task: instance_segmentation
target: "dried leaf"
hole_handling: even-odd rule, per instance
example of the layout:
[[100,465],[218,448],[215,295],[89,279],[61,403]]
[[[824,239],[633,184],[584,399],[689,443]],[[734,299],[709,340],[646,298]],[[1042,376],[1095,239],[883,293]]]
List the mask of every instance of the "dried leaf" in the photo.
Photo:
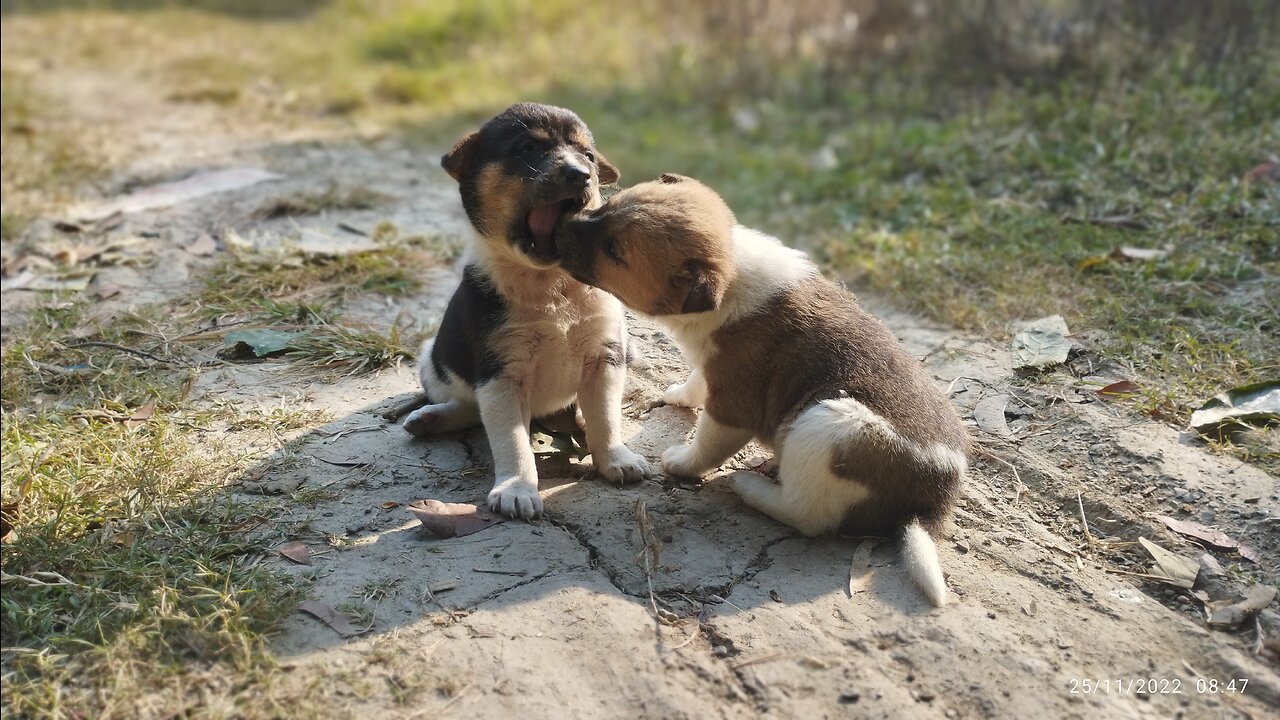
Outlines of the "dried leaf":
[[1141,388],[1136,382],[1129,380],[1122,380],[1109,384],[1095,392],[1104,399],[1116,399],[1125,397],[1139,392]]
[[1243,180],[1248,183],[1280,180],[1280,164],[1268,161],[1259,164],[1250,170],[1243,176]]
[[1280,422],[1280,381],[1273,380],[1234,388],[1218,395],[1208,401],[1192,414],[1190,421],[1191,427],[1202,433],[1214,430],[1226,423],[1247,423],[1263,425]]
[[311,555],[305,544],[299,541],[292,541],[280,546],[277,550],[280,555],[297,564],[309,566],[313,564]]
[[153,417],[156,406],[155,401],[151,401],[135,409],[129,417],[123,419],[124,426],[129,429],[134,429],[140,426]]
[[410,503],[407,507],[429,532],[439,538],[448,538],[474,534],[506,519],[490,511],[487,507],[470,504],[444,503],[431,498]]
[[979,428],[989,434],[1005,438],[1011,437],[1012,433],[1006,422],[1005,411],[1011,396],[1004,394],[985,397],[974,406],[973,416]]
[[344,638],[360,634],[361,631],[357,629],[343,616],[331,607],[318,601],[304,601],[298,606],[300,610],[315,617],[323,622]]
[[1038,611],[1038,606],[1037,601],[1033,598],[1028,601],[1020,610],[1029,617],[1035,617]]
[[1197,539],[1213,547],[1224,550],[1235,550],[1243,557],[1253,562],[1258,563],[1256,551],[1249,547],[1239,543],[1220,530],[1191,521],[1184,521],[1161,515],[1156,517],[1171,530],[1182,535]]
[[1111,254],[1112,258],[1131,260],[1148,261],[1160,259],[1167,256],[1169,252],[1167,249],[1140,248],[1125,246],[1121,246],[1114,249]]
[[151,401],[141,406],[130,413],[120,413],[104,410],[83,410],[72,415],[73,418],[93,419],[111,422],[122,422],[129,430],[140,426],[153,417],[155,409],[155,402]]
[[1171,552],[1145,538],[1140,537],[1139,542],[1152,556],[1156,562],[1156,566],[1151,573],[1161,577],[1162,581],[1175,586],[1190,589],[1194,584],[1199,571],[1199,563]]
[[847,590],[850,597],[859,593],[866,592],[869,588],[872,574],[870,565],[872,552],[879,544],[880,540],[870,539],[862,539],[851,558],[850,573]]
[[1251,588],[1242,600],[1234,603],[1222,605],[1215,604],[1211,611],[1207,624],[1216,629],[1228,629],[1236,627],[1247,621],[1256,613],[1271,604],[1277,595],[1277,588],[1271,585],[1263,584],[1257,584]]
[[383,509],[392,509],[400,506],[400,503],[393,501],[385,501],[379,506]]
[[1064,363],[1069,356],[1071,344],[1066,337],[1069,333],[1066,323],[1060,315],[1055,315],[1036,320],[1028,324],[1019,332],[1014,335],[1011,349],[1014,369],[1049,367]]

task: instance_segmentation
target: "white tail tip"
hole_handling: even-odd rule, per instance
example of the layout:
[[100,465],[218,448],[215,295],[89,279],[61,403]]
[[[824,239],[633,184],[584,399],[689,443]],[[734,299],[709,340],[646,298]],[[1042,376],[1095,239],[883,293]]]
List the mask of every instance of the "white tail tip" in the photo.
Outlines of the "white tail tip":
[[903,536],[903,557],[912,578],[933,605],[942,608],[946,602],[946,589],[945,580],[940,565],[936,546],[929,534],[917,523],[913,522],[905,528]]

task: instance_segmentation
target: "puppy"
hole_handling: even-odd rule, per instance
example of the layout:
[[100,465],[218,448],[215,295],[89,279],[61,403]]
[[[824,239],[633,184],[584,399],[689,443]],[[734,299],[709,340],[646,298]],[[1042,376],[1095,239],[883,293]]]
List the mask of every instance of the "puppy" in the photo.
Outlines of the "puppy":
[[404,428],[418,437],[483,424],[492,450],[496,477],[487,501],[494,510],[510,517],[532,519],[543,510],[530,437],[530,419],[555,414],[578,404],[596,472],[615,483],[637,481],[652,473],[646,459],[627,449],[620,436],[627,335],[622,307],[613,296],[575,281],[556,265],[553,232],[562,215],[600,206],[599,185],[616,182],[620,173],[595,148],[591,132],[573,112],[557,107],[527,103],[512,106],[460,140],[442,159],[443,169],[459,183],[462,204],[476,235],[459,286],[447,306],[437,335],[423,345],[419,370],[422,385],[432,403],[406,416]]
[[662,457],[664,469],[675,475],[700,476],[720,466],[753,438],[776,449],[779,472],[777,483],[756,473],[736,473],[733,487],[746,503],[810,536],[845,528],[860,533],[903,532],[904,552],[912,577],[935,606],[945,604],[945,583],[930,531],[937,532],[951,509],[967,466],[968,436],[952,407],[920,365],[882,324],[859,307],[843,289],[825,279],[805,255],[768,236],[737,225],[733,213],[716,193],[693,179],[665,174],[660,182],[644,183],[616,194],[602,206],[560,223],[555,236],[561,263],[574,277],[614,294],[634,310],[657,318],[670,332],[694,368],[686,382],[665,391],[666,403],[692,407],[704,404],[691,444],[669,448]]

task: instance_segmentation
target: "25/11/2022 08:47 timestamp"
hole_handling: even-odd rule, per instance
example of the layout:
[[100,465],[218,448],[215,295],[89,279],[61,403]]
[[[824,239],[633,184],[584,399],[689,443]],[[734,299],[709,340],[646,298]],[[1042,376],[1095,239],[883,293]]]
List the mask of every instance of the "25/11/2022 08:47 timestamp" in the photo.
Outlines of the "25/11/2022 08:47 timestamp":
[[1245,678],[1230,678],[1221,680],[1214,678],[1198,678],[1193,682],[1185,682],[1180,678],[1137,677],[1139,678],[1072,678],[1068,683],[1068,693],[1073,694],[1125,694],[1158,695],[1203,694],[1243,694],[1246,690],[1249,680]]

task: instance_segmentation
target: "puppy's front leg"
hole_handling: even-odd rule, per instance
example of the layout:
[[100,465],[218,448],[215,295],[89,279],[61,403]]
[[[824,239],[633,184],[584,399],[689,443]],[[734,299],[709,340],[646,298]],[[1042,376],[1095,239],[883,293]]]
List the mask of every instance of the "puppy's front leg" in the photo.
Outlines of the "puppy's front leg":
[[705,403],[708,391],[707,383],[701,369],[694,368],[684,383],[673,385],[667,388],[663,395],[663,401],[669,405],[673,405],[692,408],[701,406]]
[[495,478],[494,486],[488,496],[488,504],[495,511],[512,518],[532,519],[542,513],[543,504],[538,493],[538,479],[529,433],[530,413],[529,398],[524,388],[513,380],[499,377],[477,388],[475,395],[494,460]]
[[621,405],[625,382],[625,356],[620,350],[606,348],[603,354],[587,362],[578,395],[578,402],[586,427],[587,440],[597,472],[608,480],[621,484],[640,481],[654,473],[646,459],[627,448],[620,438],[620,431],[622,426]]
[[708,412],[703,411],[699,419],[692,443],[668,448],[664,453],[662,459],[664,469],[670,474],[692,477],[698,477],[718,467],[750,441],[754,435],[751,431],[722,424],[713,419]]

